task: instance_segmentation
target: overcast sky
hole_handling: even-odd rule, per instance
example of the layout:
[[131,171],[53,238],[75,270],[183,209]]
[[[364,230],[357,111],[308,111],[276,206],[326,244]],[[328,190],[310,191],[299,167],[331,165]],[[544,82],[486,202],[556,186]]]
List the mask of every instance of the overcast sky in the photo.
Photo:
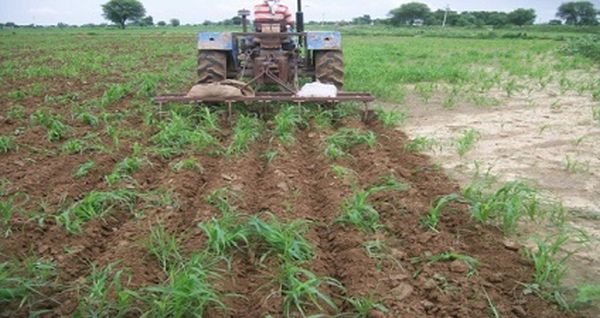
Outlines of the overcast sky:
[[[101,15],[101,4],[108,0],[0,0],[0,22],[14,22],[18,24],[34,24],[49,25],[61,22],[72,24],[99,23],[104,21]],[[197,0],[142,0],[148,15],[153,16],[155,22],[162,20],[167,21],[171,18],[179,18],[182,23],[198,23],[208,20],[217,21],[234,16],[239,8],[250,8],[257,0],[223,0],[219,1]],[[336,20],[349,19],[364,14],[369,14],[373,17],[385,17],[390,10],[411,0],[374,0],[364,1],[342,0],[304,0],[307,21]],[[452,10],[460,11],[485,10],[510,11],[517,8],[534,8],[538,14],[538,22],[545,22],[553,18],[557,7],[565,0],[497,0],[493,1],[475,0],[424,0],[433,10],[450,6]],[[283,2],[295,8],[295,0],[283,0]],[[599,8],[600,0],[592,0]]]

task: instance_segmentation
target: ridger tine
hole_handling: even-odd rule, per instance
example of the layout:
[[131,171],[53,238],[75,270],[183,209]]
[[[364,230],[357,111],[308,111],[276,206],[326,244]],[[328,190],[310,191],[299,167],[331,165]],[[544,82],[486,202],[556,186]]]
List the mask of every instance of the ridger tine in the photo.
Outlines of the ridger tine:
[[[198,83],[189,94],[169,94],[156,97],[155,101],[161,108],[165,104],[173,102],[188,103],[225,103],[231,116],[232,104],[237,103],[258,103],[265,104],[278,102],[299,104],[306,103],[333,104],[344,102],[356,102],[363,103],[366,115],[369,103],[374,101],[374,97],[367,93],[343,92],[344,78],[344,65],[340,32],[304,32],[302,1],[298,0],[297,25],[297,32],[287,32],[288,28],[285,23],[274,21],[267,23],[255,21],[256,32],[248,32],[248,21],[249,11],[243,10],[239,12],[243,22],[243,32],[201,32],[198,36]],[[323,84],[329,84],[334,93],[317,93],[303,94],[299,88],[300,78],[309,78]],[[197,87],[202,93],[192,94]],[[219,92],[223,88],[228,92]]]

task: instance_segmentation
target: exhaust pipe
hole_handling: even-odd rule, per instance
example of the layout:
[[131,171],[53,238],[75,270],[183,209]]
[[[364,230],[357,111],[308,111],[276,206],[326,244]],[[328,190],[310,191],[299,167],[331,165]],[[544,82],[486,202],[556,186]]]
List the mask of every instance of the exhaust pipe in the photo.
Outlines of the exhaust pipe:
[[297,26],[296,28],[297,32],[304,32],[304,15],[302,9],[302,0],[297,0],[297,7],[296,20]]

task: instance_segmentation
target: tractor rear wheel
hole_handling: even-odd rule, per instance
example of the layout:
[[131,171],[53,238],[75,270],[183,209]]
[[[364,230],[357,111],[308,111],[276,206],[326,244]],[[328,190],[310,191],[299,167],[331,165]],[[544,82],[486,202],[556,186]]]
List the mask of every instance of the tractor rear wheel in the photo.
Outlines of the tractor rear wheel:
[[226,79],[227,73],[227,59],[226,52],[220,51],[199,51],[198,56],[197,72],[199,77],[198,82],[200,84],[204,84],[218,82]]
[[315,76],[318,81],[322,83],[331,84],[335,85],[340,91],[343,87],[344,83],[344,68],[343,55],[342,51],[315,51]]

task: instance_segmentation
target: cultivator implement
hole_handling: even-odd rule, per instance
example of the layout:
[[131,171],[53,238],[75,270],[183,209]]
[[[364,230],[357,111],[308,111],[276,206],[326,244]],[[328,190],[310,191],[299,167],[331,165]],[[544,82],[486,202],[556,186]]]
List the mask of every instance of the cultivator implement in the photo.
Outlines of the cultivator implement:
[[334,97],[301,97],[291,93],[281,92],[257,92],[254,96],[216,97],[203,98],[199,97],[193,97],[182,94],[169,94],[155,97],[154,101],[158,104],[162,113],[163,105],[171,103],[198,104],[227,104],[229,116],[231,116],[232,107],[234,103],[255,104],[286,103],[291,103],[301,105],[307,103],[311,103],[325,105],[332,105],[344,102],[355,102],[363,104],[365,112],[369,109],[369,104],[376,99],[369,93],[340,92]]

